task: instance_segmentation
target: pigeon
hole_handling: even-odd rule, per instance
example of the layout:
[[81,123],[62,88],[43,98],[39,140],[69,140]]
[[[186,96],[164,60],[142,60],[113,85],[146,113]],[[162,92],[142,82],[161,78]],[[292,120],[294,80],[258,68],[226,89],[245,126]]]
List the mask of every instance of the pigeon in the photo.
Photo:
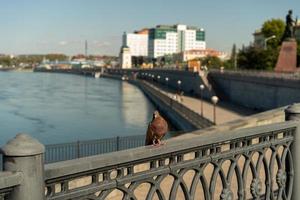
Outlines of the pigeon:
[[159,146],[163,144],[164,144],[161,140],[165,135],[168,131],[168,125],[165,119],[160,115],[158,111],[154,111],[152,121],[149,123],[146,135],[146,138],[145,145],[150,145]]

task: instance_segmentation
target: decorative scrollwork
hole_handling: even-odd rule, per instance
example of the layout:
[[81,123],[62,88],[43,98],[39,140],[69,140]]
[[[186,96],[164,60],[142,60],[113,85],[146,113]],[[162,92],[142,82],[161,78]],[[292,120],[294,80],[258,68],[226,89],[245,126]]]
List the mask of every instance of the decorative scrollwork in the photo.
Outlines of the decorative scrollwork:
[[223,189],[222,193],[220,197],[221,197],[221,200],[233,200],[233,192],[228,188],[224,188],[226,189]]
[[253,179],[253,180],[250,187],[251,189],[251,193],[254,198],[258,198],[261,194],[262,190],[262,183],[260,179],[258,178],[257,178]]
[[287,179],[287,176],[285,171],[281,169],[279,170],[278,171],[278,172],[276,176],[276,180],[279,187],[285,187]]

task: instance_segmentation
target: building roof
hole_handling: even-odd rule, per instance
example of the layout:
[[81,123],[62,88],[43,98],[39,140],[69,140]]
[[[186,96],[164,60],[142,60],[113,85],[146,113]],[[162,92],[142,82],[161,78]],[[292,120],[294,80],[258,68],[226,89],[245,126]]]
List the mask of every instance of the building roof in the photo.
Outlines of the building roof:
[[143,28],[143,29],[135,31],[133,32],[136,34],[148,34],[149,33],[149,29],[147,28]]

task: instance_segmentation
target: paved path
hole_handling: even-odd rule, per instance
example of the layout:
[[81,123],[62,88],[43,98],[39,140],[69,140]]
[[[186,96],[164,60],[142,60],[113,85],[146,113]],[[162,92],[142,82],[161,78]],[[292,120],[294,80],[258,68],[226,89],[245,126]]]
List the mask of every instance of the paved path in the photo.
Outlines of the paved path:
[[[216,123],[217,125],[221,124],[238,119],[244,116],[246,116],[257,113],[257,112],[254,111],[243,107],[236,106],[226,102],[221,102],[219,101],[216,108]],[[196,112],[201,113],[201,102],[200,98],[183,95],[181,103],[188,107]],[[213,104],[207,100],[203,101],[203,116],[208,119],[212,121],[213,121]],[[154,85],[158,87],[169,95],[173,97],[175,96],[175,90],[168,89],[164,86],[156,84]]]

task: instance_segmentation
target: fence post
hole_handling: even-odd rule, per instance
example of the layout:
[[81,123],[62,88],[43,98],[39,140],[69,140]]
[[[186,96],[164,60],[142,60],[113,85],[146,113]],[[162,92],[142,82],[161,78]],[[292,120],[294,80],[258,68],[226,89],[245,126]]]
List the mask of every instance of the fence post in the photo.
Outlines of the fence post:
[[300,105],[299,103],[297,104],[290,105],[286,110],[285,108],[285,120],[287,121],[291,121],[291,120],[295,121],[299,121],[299,125],[297,126],[297,130],[294,136],[294,142],[292,145],[291,150],[293,159],[294,169],[294,180],[293,189],[292,200],[298,200],[300,196],[300,192],[298,188],[300,184],[300,147],[299,149],[300,141]]
[[77,141],[76,145],[77,151],[77,158],[80,158],[80,141]]
[[3,154],[3,159],[4,167],[3,165],[5,171],[11,171],[22,172],[23,178],[21,184],[13,189],[8,198],[8,199],[13,200],[45,200],[44,170],[44,157],[45,149],[44,145],[37,140],[25,134],[19,134],[14,138],[7,142],[5,146],[0,149]]
[[118,135],[116,138],[116,151],[119,151],[120,149],[120,138]]

